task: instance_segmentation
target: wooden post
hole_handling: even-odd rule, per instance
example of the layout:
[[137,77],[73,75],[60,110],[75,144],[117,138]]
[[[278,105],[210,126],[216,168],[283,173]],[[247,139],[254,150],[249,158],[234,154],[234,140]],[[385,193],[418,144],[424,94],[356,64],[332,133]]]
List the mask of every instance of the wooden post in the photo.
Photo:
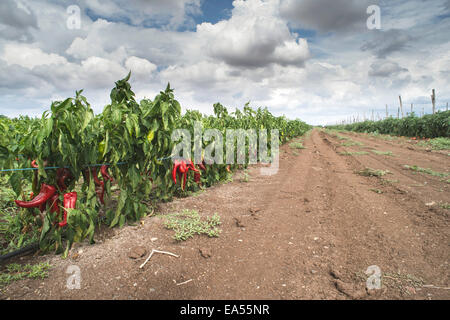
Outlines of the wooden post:
[[435,98],[436,98],[435,95],[435,89],[432,89],[432,93],[431,97],[432,103],[432,112],[434,115],[436,111],[435,108],[435,101],[436,103]]
[[370,120],[374,121],[374,111],[372,108],[372,119]]
[[401,118],[400,117],[400,107],[398,107],[398,110],[397,119]]
[[403,119],[404,116],[403,109],[402,99],[400,94],[399,96],[400,106],[400,111]]
[[413,103],[411,103],[411,115],[413,112]]
[[386,118],[390,117],[389,116],[388,111],[388,106],[386,103]]
[[447,101],[446,107],[446,111],[448,111],[448,103]]
[[422,118],[424,115],[424,106],[422,109]]

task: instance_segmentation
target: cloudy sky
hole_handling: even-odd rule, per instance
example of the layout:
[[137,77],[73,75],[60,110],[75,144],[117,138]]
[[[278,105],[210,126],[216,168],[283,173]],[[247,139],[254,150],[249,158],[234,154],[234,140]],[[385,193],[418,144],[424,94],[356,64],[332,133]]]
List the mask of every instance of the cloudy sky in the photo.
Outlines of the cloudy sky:
[[[100,112],[109,101],[109,93],[115,82],[132,70],[132,86],[139,99],[152,98],[170,82],[183,109],[197,109],[205,113],[212,113],[212,103],[220,102],[231,109],[240,108],[249,100],[254,107],[266,106],[275,114],[304,120],[312,124],[327,124],[359,114],[369,116],[372,110],[384,116],[387,103],[392,114],[397,112],[399,93],[408,107],[413,103],[417,112],[431,112],[430,92],[436,88],[438,108],[450,101],[450,0],[137,0],[120,1],[116,0],[0,0],[0,113],[9,116],[25,115],[36,116],[49,108],[51,101],[73,96],[76,90],[82,89],[96,112]],[[367,7],[377,4],[381,9],[381,29],[369,29]],[[77,25],[77,7],[80,19]]]

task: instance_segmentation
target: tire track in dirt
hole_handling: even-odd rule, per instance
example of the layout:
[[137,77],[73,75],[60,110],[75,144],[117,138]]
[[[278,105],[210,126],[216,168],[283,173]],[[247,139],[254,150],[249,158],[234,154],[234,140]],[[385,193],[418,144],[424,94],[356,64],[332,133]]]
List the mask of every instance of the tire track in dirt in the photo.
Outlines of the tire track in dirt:
[[357,141],[369,142],[375,145],[377,149],[380,145],[384,145],[389,148],[394,148],[395,152],[400,154],[402,153],[409,154],[412,150],[416,155],[420,154],[424,155],[428,160],[433,162],[439,165],[448,161],[448,152],[444,150],[433,150],[429,147],[419,145],[419,141],[409,140],[409,138],[404,138],[392,136],[383,135],[377,136],[364,133],[348,132],[340,132],[344,136],[352,138]]
[[328,197],[332,207],[329,213],[322,218],[326,227],[334,234],[334,240],[332,254],[324,261],[335,274],[341,274],[340,278],[352,288],[351,296],[355,297],[364,295],[364,283],[356,275],[363,274],[367,267],[375,264],[386,270],[388,266],[385,255],[391,255],[389,241],[389,235],[385,235],[386,231],[383,220],[379,218],[385,208],[380,208],[369,191],[360,187],[361,184],[365,186],[365,180],[353,174],[353,170],[340,158],[336,154],[332,145],[317,134],[312,139],[318,146],[319,151],[327,162],[332,164],[327,170],[330,194]]
[[[420,177],[406,171],[398,169],[398,162],[388,161],[384,156],[369,155],[367,156],[360,156],[342,157],[356,169],[360,169],[366,167],[373,167],[373,163],[381,163],[386,166],[381,169],[388,169],[394,173],[394,178],[399,179],[400,186],[387,186],[381,183],[379,178],[367,178],[373,182],[373,186],[382,189],[385,193],[380,198],[394,201],[393,205],[388,206],[389,209],[395,208],[395,203],[402,206],[404,215],[407,219],[402,223],[407,223],[405,227],[409,227],[413,232],[412,237],[407,237],[408,241],[417,240],[417,244],[410,244],[415,247],[420,247],[420,255],[414,255],[415,259],[411,260],[410,263],[416,266],[415,269],[420,271],[423,267],[426,272],[421,272],[424,278],[431,283],[437,281],[445,286],[449,284],[448,267],[449,250],[448,252],[449,234],[448,213],[445,209],[441,209],[434,207],[428,207],[424,204],[432,199],[449,200],[448,192],[436,192],[436,183],[443,183],[426,176]],[[415,181],[428,181],[428,185],[424,187],[424,191],[418,192],[403,185],[408,181],[402,177]],[[423,157],[423,154],[418,155],[414,152],[408,152],[408,158],[414,161],[419,157]],[[368,144],[365,139],[358,140]],[[339,145],[339,141],[334,143]],[[402,192],[394,192],[398,190]]]
[[[429,168],[430,166],[436,171],[438,171],[450,173],[450,157],[446,154],[439,152],[428,152],[418,148],[414,148],[410,145],[404,146],[404,141],[396,142],[392,141],[388,142],[379,138],[369,137],[363,134],[349,133],[343,133],[342,136],[351,137],[352,140],[363,143],[362,149],[369,148],[369,155],[374,156],[376,155],[370,151],[372,150],[385,151],[392,151],[394,155],[385,157],[377,155],[376,159],[381,162],[384,158],[396,163],[401,167],[406,164],[411,165],[417,165],[420,167]],[[411,154],[415,155],[414,159],[410,159]],[[414,160],[414,164],[410,162]]]
[[[427,211],[431,209],[425,203],[436,202],[445,203],[450,197],[449,188],[449,184],[442,178],[420,173],[416,173],[403,167],[405,161],[402,159],[407,158],[410,162],[423,161],[428,161],[423,155],[417,156],[414,151],[407,154],[388,156],[378,155],[370,153],[367,155],[347,157],[349,163],[360,169],[370,167],[376,169],[387,169],[391,173],[386,176],[387,180],[383,179],[377,185],[380,189],[384,189],[389,193],[393,193],[401,196],[399,200],[411,208],[411,212],[419,212],[422,210]],[[439,208],[431,208],[439,213],[435,224],[445,223],[446,221],[441,221],[443,216],[446,220],[448,216],[445,210],[439,210]],[[450,159],[443,157],[438,169],[445,173],[450,166]],[[357,141],[365,142],[365,146],[370,145],[366,139],[362,138]],[[351,151],[359,151],[358,148],[352,147]],[[340,145],[335,139],[335,144],[337,144],[339,149]],[[426,155],[430,158],[434,155]],[[391,183],[392,179],[397,179]],[[436,166],[432,167],[436,170]]]

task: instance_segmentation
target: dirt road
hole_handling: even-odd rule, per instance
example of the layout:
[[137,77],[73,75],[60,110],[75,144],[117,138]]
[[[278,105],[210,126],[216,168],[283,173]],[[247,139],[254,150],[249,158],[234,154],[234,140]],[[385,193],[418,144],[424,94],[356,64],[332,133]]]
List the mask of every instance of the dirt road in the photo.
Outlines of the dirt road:
[[[67,260],[54,256],[25,258],[24,262],[50,261],[53,267],[47,280],[25,280],[11,284],[1,294],[0,298],[23,299],[450,299],[449,258],[449,210],[444,208],[450,201],[450,175],[445,178],[405,169],[404,165],[430,168],[439,173],[450,173],[450,158],[447,153],[426,151],[401,139],[389,141],[360,134],[341,133],[337,136],[314,129],[303,141],[306,149],[295,150],[286,145],[281,148],[280,169],[275,176],[262,176],[258,167],[249,169],[249,182],[240,179],[244,172],[236,172],[233,182],[213,187],[198,195],[161,205],[157,214],[178,212],[184,209],[194,209],[205,215],[219,214],[222,221],[220,238],[210,238],[201,236],[179,243],[172,239],[173,231],[164,229],[162,216],[147,217],[142,224],[102,233],[95,245],[75,246]],[[153,248],[178,254],[179,258],[156,253],[144,268],[138,268],[146,258],[129,259],[130,249],[142,245],[149,253]],[[367,268],[375,265],[381,270],[382,288],[378,290],[366,290]],[[81,289],[69,290],[65,286],[69,276],[66,272],[69,265],[79,266],[81,273]],[[356,173],[367,168],[383,170],[384,176],[366,176]],[[390,156],[377,153],[373,151],[391,152]]]

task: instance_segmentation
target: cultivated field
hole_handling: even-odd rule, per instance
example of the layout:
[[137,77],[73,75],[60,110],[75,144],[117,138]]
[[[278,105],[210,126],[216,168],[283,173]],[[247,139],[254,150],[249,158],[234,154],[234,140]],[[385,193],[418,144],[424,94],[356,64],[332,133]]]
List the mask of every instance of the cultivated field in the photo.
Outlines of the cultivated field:
[[[448,150],[436,151],[405,138],[330,131],[315,129],[305,136],[294,140],[303,144],[287,143],[281,147],[279,172],[273,176],[262,176],[258,165],[234,172],[232,181],[216,185],[186,198],[177,198],[172,202],[160,203],[153,213],[137,224],[114,229],[104,228],[95,234],[96,244],[75,244],[65,260],[59,255],[50,255],[18,258],[16,262],[31,263],[49,262],[52,266],[46,279],[28,279],[10,283],[1,293],[1,299],[377,299],[449,299],[449,243],[450,160]],[[185,241],[173,240],[176,231],[166,228],[177,219],[172,213],[184,213],[184,218],[198,219],[196,212],[204,219],[217,213],[220,218],[219,237],[195,236]],[[81,290],[68,290],[66,269],[71,265],[77,265],[81,272]],[[378,266],[381,271],[381,290],[366,290],[368,266]],[[157,253],[140,269],[153,248],[172,253],[178,257]]]

